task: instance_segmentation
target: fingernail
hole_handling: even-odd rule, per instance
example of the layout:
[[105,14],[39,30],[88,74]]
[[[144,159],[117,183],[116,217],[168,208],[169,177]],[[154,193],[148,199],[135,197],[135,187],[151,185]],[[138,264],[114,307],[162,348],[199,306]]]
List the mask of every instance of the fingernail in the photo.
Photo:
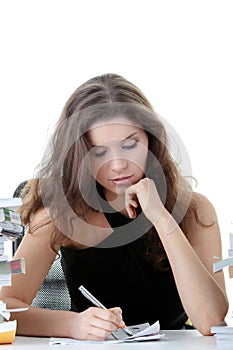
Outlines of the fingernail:
[[125,322],[122,320],[119,325],[120,328],[124,328],[125,326]]

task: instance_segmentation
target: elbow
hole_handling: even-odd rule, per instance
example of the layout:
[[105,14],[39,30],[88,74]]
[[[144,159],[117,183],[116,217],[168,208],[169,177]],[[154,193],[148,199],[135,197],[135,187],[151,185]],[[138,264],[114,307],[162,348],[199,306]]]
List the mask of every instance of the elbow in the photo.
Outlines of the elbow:
[[211,331],[211,329],[212,325],[204,325],[202,326],[197,328],[197,330],[202,334],[200,335],[207,336],[212,336],[213,334]]
[[211,329],[214,325],[215,326],[222,324],[226,324],[225,322],[225,318],[227,314],[228,310],[228,303],[226,303],[219,312],[212,313],[204,315],[200,315],[200,316],[195,324],[194,324],[196,329],[204,336],[210,336],[214,334],[212,332]]
[[225,320],[225,313],[224,316],[220,317],[214,317],[205,319],[207,320],[202,320],[195,325],[196,329],[204,336],[211,336],[215,333],[212,333],[211,329],[214,325],[215,326],[222,324],[226,324],[224,320]]
[[208,324],[202,325],[196,329],[202,334],[200,335],[207,336],[213,336],[214,334],[213,332],[212,334],[211,327],[221,324],[219,323],[223,324],[221,323],[225,321],[220,321],[220,322],[213,324]]

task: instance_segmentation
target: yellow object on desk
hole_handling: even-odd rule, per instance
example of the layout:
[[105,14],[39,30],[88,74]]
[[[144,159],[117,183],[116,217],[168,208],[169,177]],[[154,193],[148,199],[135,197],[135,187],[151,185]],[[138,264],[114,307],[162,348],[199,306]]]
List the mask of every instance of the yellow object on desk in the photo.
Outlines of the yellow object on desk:
[[2,322],[0,324],[0,345],[3,344],[9,344],[13,343],[15,338],[16,333],[17,323],[15,319],[14,321]]

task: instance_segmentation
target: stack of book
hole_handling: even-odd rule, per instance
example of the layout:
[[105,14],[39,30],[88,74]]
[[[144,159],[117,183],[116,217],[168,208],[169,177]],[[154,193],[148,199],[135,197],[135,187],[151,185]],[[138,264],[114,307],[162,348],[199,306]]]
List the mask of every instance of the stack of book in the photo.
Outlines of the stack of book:
[[[10,286],[12,282],[12,274],[19,273],[25,273],[25,264],[24,259],[10,260],[9,259],[8,255],[5,254],[5,242],[8,240],[14,241],[15,240],[23,235],[23,227],[21,222],[20,215],[15,211],[21,203],[21,200],[18,198],[14,198],[10,199],[0,199],[0,286]],[[0,300],[0,344],[13,343],[15,336],[17,324],[16,321],[9,321],[11,312],[23,311],[27,309],[13,309],[9,310],[4,302]]]

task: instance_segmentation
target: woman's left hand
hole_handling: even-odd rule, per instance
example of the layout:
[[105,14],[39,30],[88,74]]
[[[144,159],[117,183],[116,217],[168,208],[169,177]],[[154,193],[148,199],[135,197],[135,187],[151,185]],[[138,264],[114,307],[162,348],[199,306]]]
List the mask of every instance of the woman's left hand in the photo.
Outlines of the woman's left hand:
[[153,224],[157,221],[163,210],[164,206],[157,191],[156,186],[153,180],[148,178],[143,178],[137,183],[129,187],[125,192],[126,209],[128,214],[130,218],[136,218],[136,208],[140,205],[142,210],[144,214]]

